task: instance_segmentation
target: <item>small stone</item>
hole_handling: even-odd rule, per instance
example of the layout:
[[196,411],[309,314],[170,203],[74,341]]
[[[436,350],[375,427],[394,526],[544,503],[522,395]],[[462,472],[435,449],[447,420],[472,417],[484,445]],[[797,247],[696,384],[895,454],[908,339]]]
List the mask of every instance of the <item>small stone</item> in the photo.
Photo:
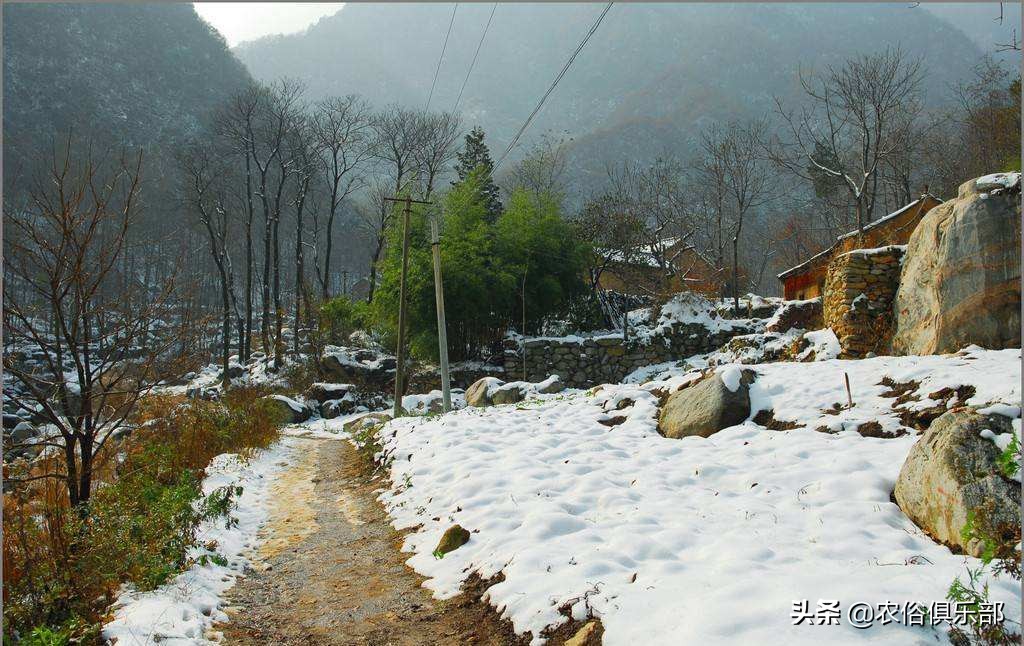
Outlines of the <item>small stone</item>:
[[441,558],[448,553],[453,551],[465,544],[470,540],[470,532],[457,524],[446,530],[439,542],[433,553],[434,557]]

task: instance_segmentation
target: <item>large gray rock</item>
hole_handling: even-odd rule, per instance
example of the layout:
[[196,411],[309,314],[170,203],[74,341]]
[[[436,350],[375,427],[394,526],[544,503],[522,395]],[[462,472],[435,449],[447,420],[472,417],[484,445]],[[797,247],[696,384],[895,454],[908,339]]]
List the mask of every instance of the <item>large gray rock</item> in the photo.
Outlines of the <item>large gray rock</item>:
[[1020,346],[1021,317],[1020,267],[1021,208],[1019,187],[999,188],[989,182],[979,186],[976,179],[960,186],[958,197],[934,208],[925,215],[910,237],[895,301],[895,331],[893,349],[895,353],[920,355],[952,352],[972,343],[992,349]]
[[708,437],[722,429],[742,423],[750,416],[749,386],[756,377],[756,372],[745,368],[741,373],[738,386],[735,390],[730,390],[718,374],[709,375],[698,382],[670,395],[661,411],[658,422],[658,430],[664,437],[675,439],[692,436]]
[[980,556],[984,546],[978,539],[964,540],[962,533],[970,515],[978,531],[1003,545],[1014,544],[1020,540],[1020,484],[1005,477],[999,471],[997,461],[1000,452],[993,442],[980,435],[985,428],[997,433],[1010,431],[1009,420],[995,416],[985,416],[969,409],[960,409],[947,412],[938,418],[911,449],[899,474],[894,494],[897,504],[912,521],[939,542],[960,549],[974,556]]

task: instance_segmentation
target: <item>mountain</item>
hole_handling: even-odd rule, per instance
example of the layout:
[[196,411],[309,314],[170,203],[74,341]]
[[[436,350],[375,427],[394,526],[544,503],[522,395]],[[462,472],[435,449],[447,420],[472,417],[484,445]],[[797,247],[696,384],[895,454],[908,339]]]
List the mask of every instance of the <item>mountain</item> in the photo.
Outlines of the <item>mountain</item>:
[[245,68],[232,54],[220,35],[197,16],[191,4],[164,3],[144,4],[17,4],[3,6],[3,117],[5,176],[6,181],[39,150],[48,150],[54,137],[61,138],[72,128],[76,135],[103,143],[160,148],[195,131],[207,112],[231,93],[252,80]]
[[[572,139],[571,153],[577,185],[597,181],[609,160],[630,159],[646,160],[668,151],[686,157],[700,128],[714,120],[763,114],[773,107],[773,95],[791,104],[800,98],[797,69],[839,64],[851,54],[899,46],[910,55],[921,57],[929,74],[924,87],[932,104],[950,100],[950,85],[967,75],[983,54],[978,45],[943,17],[902,4],[621,4],[615,5],[553,94],[516,151],[528,149],[529,139],[549,130]],[[306,81],[312,98],[333,94],[359,93],[374,103],[425,105],[452,13],[452,4],[349,4],[336,14],[324,18],[303,33],[265,38],[238,46],[235,51],[257,79],[270,80],[289,75]],[[468,125],[479,124],[486,130],[491,149],[501,153],[604,6],[593,4],[499,4],[459,108]],[[492,5],[460,3],[430,105],[432,109],[453,109]]]

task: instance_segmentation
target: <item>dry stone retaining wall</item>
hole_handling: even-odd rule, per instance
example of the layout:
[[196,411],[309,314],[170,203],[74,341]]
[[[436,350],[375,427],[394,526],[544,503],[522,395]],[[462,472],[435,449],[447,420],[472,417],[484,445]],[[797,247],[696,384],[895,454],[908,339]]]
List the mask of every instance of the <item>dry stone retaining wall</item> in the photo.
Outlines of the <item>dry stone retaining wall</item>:
[[835,333],[840,342],[842,358],[861,358],[871,352],[880,353],[889,350],[893,332],[893,303],[899,284],[902,258],[906,247],[896,245],[874,249],[858,249],[840,255],[831,261],[827,270],[824,303],[824,321]]
[[755,332],[753,328],[737,323],[728,328],[711,332],[701,324],[681,323],[672,326],[663,334],[645,338],[635,338],[624,341],[620,334],[586,338],[576,337],[554,338],[528,338],[524,341],[506,340],[504,347],[504,366],[506,378],[523,379],[522,344],[526,347],[526,381],[540,381],[555,373],[571,388],[587,388],[603,383],[619,382],[636,369],[647,365],[683,359],[719,348],[735,336]]

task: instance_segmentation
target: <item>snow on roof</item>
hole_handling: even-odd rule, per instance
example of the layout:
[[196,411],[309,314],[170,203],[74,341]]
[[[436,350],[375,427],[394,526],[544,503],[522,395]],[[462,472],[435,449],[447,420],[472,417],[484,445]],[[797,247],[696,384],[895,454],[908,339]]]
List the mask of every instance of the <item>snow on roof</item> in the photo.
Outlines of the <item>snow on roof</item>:
[[[835,243],[805,261],[778,274],[777,278],[782,279],[800,273],[819,259],[830,254],[839,242],[859,234],[861,230],[857,229],[838,236]],[[924,194],[921,198],[914,200],[900,209],[869,223],[863,227],[863,231],[868,231],[888,222],[905,213],[912,208],[922,203],[925,199],[929,198],[941,204],[940,199],[930,194]]]
[[659,240],[653,243],[636,246],[628,259],[624,258],[623,254],[621,250],[612,250],[609,254],[609,259],[614,262],[621,262],[630,264],[643,265],[651,267],[659,267],[658,255],[677,244],[682,240],[677,236],[671,236]]

